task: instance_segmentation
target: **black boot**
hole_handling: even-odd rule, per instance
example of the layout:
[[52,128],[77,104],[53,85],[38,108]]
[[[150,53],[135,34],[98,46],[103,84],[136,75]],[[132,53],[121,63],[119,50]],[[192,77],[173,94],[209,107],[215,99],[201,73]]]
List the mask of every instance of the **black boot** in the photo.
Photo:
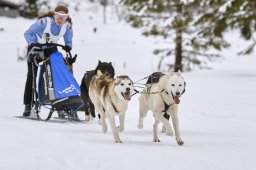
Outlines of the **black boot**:
[[69,116],[70,120],[75,121],[80,121],[80,119],[79,119],[76,111],[71,111],[70,114],[70,118]]
[[24,118],[25,117],[30,116],[31,108],[31,106],[29,105],[25,105],[25,109],[23,113]]

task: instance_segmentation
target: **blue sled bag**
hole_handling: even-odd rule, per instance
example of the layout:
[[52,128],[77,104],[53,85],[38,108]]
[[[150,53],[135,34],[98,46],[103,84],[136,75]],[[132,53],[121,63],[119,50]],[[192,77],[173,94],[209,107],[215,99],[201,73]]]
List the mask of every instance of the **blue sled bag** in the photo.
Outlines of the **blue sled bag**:
[[53,109],[60,111],[65,110],[63,111],[77,110],[84,105],[80,97],[81,96],[80,87],[73,75],[69,70],[67,66],[64,61],[62,54],[58,52],[55,52],[50,55],[50,60],[46,61],[41,67],[39,77],[38,94],[39,94],[38,98],[41,105],[52,105]]

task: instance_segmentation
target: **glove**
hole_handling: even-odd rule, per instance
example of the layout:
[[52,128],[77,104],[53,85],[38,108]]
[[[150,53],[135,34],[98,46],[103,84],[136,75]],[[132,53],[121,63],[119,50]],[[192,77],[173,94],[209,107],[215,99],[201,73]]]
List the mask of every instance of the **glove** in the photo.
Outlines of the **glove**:
[[28,46],[28,51],[29,51],[34,47],[42,48],[40,47],[42,46],[38,43],[33,43]]
[[63,47],[61,48],[67,52],[70,52],[71,51],[71,47],[67,45],[66,45]]

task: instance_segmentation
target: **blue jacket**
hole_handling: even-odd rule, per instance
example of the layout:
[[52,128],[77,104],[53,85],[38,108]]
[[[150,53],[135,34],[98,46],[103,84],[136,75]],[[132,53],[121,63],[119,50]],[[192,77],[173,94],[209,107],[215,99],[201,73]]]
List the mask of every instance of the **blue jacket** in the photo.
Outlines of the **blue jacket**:
[[[47,21],[45,17],[38,20],[33,24],[29,27],[29,28],[24,34],[24,36],[28,44],[29,45],[33,43],[38,43],[38,40],[36,34],[40,37],[42,37],[42,36],[47,24]],[[72,48],[72,42],[73,32],[70,24],[69,24],[63,37],[64,39],[65,45],[67,45]],[[56,24],[53,18],[51,18],[51,27],[50,29],[52,34],[55,36],[59,35],[61,28],[60,26],[56,25]]]

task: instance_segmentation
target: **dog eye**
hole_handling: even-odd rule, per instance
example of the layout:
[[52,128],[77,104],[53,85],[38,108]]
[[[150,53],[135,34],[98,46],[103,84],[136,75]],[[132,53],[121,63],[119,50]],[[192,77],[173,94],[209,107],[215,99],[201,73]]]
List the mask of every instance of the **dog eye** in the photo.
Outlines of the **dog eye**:
[[183,86],[181,84],[178,86]]
[[132,83],[127,84],[130,86],[131,84]]
[[122,86],[124,86],[124,83],[119,84]]
[[174,86],[176,85],[172,84],[170,85]]

